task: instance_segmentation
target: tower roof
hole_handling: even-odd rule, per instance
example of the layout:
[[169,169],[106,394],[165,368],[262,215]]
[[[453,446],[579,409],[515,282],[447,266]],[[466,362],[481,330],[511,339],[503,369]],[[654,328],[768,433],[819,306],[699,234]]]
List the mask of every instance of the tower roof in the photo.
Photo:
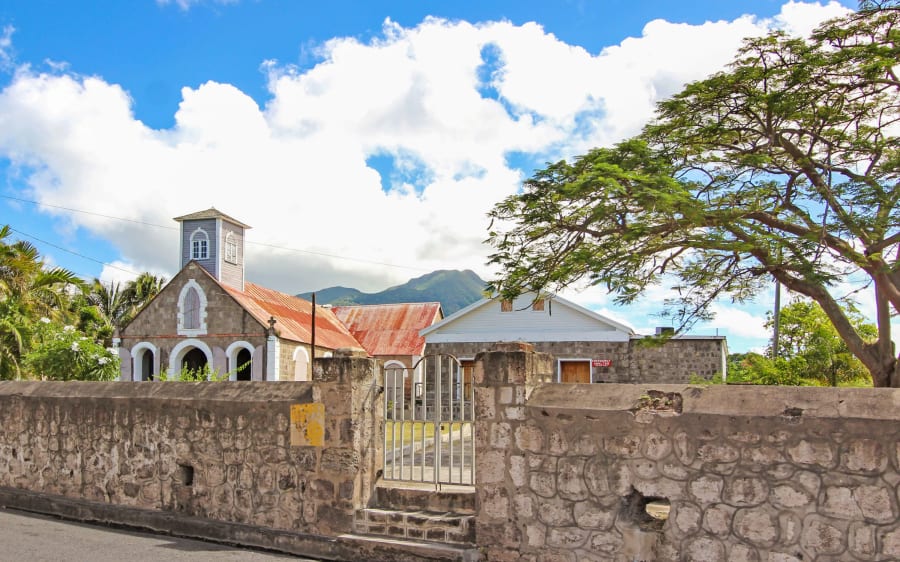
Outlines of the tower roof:
[[220,218],[245,229],[250,229],[251,227],[241,222],[218,210],[214,206],[208,209],[173,218],[173,220],[180,222],[188,220],[218,219]]

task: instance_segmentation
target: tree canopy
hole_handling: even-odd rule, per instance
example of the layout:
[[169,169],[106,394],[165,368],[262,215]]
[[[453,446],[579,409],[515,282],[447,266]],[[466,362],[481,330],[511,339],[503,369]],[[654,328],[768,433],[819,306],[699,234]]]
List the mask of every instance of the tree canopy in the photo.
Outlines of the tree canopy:
[[106,285],[95,279],[92,283],[86,283],[71,271],[47,266],[35,247],[27,241],[12,241],[12,229],[8,225],[0,227],[0,379],[34,378],[64,380],[109,380],[118,375],[118,358],[107,348],[114,329],[124,324],[162,288],[164,280],[146,272],[120,289],[118,284]]
[[[763,355],[752,353],[731,355],[728,372],[730,381],[763,384],[798,385],[850,385],[854,386],[871,385],[871,376],[863,364],[850,351],[818,304],[808,299],[796,298],[779,312],[781,331],[776,350],[772,341]],[[877,338],[877,328],[866,320],[852,305],[844,306],[846,314],[858,332],[871,339]],[[774,316],[770,312],[766,326],[771,329],[774,323]]]
[[[806,40],[779,32],[747,40],[727,70],[692,84],[658,105],[656,118],[639,135],[612,147],[595,149],[571,162],[552,163],[525,182],[522,192],[497,204],[491,213],[494,223],[488,239],[495,249],[490,260],[504,271],[491,288],[507,297],[544,288],[559,289],[575,283],[604,284],[621,305],[637,301],[648,287],[672,278],[678,296],[665,304],[682,329],[710,316],[710,304],[724,296],[740,303],[756,296],[773,278],[819,305],[849,349],[872,374],[876,387],[900,383],[890,337],[890,315],[900,310],[900,273],[897,260],[900,249],[900,145],[897,137],[900,115],[900,82],[895,71],[900,57],[900,9],[875,7],[823,24]],[[845,311],[840,284],[850,279],[875,288],[878,335],[860,333]]]

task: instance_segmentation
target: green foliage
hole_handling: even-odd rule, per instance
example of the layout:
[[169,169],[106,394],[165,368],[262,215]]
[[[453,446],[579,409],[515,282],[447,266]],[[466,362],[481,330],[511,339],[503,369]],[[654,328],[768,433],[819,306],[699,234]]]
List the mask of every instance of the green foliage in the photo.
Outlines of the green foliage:
[[[843,385],[851,381],[868,380],[871,386],[871,378],[866,368],[849,350],[820,306],[816,303],[807,299],[797,299],[780,310],[780,333],[777,357],[785,364],[781,368],[792,373],[795,378],[807,381],[811,384],[819,384],[835,386]],[[847,305],[844,312],[853,324],[856,331],[869,340],[877,339],[877,328],[866,321],[853,305]],[[773,328],[774,320],[770,314],[766,327]],[[775,355],[770,345],[769,356]]]
[[216,369],[212,369],[208,364],[198,368],[192,368],[185,366],[174,376],[170,376],[164,371],[159,374],[158,380],[166,382],[189,382],[212,381],[216,382],[229,380],[229,373],[221,373]]
[[32,349],[25,354],[24,362],[33,377],[43,380],[82,380],[107,381],[116,379],[119,374],[119,361],[117,356],[97,342],[90,339],[71,325],[61,325],[46,318],[41,318],[38,323],[35,336],[36,342]]
[[[872,379],[866,368],[850,351],[818,304],[806,299],[797,299],[780,310],[780,336],[777,356],[770,345],[765,355],[751,353],[730,355],[728,362],[728,382],[733,383],[804,386],[872,386]],[[847,305],[845,309],[856,330],[870,338],[877,337],[877,328],[865,320],[853,306]],[[766,327],[773,328],[774,320],[770,314]]]
[[[898,361],[891,348],[890,311],[900,311],[900,183],[900,140],[895,136],[900,115],[900,81],[893,71],[900,57],[900,9],[879,9],[860,12],[822,25],[807,42],[778,32],[747,40],[728,70],[686,86],[683,91],[657,105],[657,118],[639,135],[612,147],[594,149],[573,161],[552,163],[525,182],[523,190],[494,206],[488,242],[495,248],[490,260],[504,272],[489,288],[505,297],[580,284],[606,285],[620,305],[640,300],[650,286],[673,283],[677,296],[666,302],[666,311],[682,330],[711,316],[710,305],[721,297],[740,303],[752,299],[775,278],[792,291],[816,300],[849,349],[872,373],[875,386],[889,385]],[[837,287],[850,277],[870,283],[875,289],[879,331],[874,341],[858,331],[841,305]]]
[[0,227],[0,380],[35,378],[66,380],[109,380],[118,374],[118,360],[103,348],[109,344],[114,329],[130,318],[160,290],[164,281],[150,274],[143,274],[120,290],[118,286],[108,287],[96,280],[91,284],[86,284],[72,272],[61,268],[47,267],[35,247],[27,241],[12,241],[12,228],[7,225]]

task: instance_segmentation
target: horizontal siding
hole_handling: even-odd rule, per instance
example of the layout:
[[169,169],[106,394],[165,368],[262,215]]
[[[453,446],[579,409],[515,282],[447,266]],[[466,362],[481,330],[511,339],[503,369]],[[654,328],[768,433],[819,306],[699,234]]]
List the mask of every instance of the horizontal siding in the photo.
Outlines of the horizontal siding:
[[515,300],[512,312],[502,312],[500,300],[488,303],[425,336],[427,342],[449,342],[532,341],[628,341],[629,334],[611,325],[584,314],[558,301],[546,301],[543,311],[535,311],[531,309],[532,297],[522,296]]
[[[221,272],[220,281],[238,289],[243,291],[243,272],[244,242],[243,229],[224,220],[222,223],[222,230],[218,246],[222,250],[218,251],[221,255]],[[229,232],[233,235],[233,239],[237,246],[237,263],[230,263],[225,260],[225,239]]]
[[217,262],[217,246],[216,219],[205,219],[207,220],[182,221],[182,267],[191,260],[191,235],[199,228],[203,229],[206,233],[209,239],[209,251],[208,258],[204,260],[197,260],[200,265],[218,279]]

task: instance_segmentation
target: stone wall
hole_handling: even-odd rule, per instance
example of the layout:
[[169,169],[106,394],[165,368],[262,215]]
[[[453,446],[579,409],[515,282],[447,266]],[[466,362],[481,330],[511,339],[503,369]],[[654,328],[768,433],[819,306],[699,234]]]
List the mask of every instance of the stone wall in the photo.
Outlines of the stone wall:
[[[900,390],[659,385],[536,385],[530,394],[528,381],[538,372],[527,366],[528,351],[484,353],[476,367],[478,510],[476,532],[488,560],[562,561],[603,560],[777,561],[824,560],[900,560],[900,487]],[[671,508],[667,520],[654,517],[653,502]]]
[[[723,373],[726,351],[724,338],[715,337],[672,339],[662,344],[649,344],[639,339],[634,339],[627,342],[602,342],[580,341],[552,342],[534,342],[530,344],[535,351],[549,354],[554,364],[553,374],[557,373],[555,365],[558,359],[600,359],[612,361],[609,366],[591,368],[591,381],[597,382],[640,383],[644,382],[663,383],[687,383],[694,376],[710,379]],[[496,347],[496,343],[484,343],[466,342],[462,343],[428,343],[425,350],[427,354],[444,353],[466,358],[474,357],[479,353]]]
[[15,490],[78,500],[97,505],[144,509],[149,522],[155,513],[329,537],[352,531],[354,512],[367,504],[381,457],[375,445],[383,423],[377,397],[380,377],[374,360],[350,357],[315,360],[314,382],[87,383],[0,382],[0,488],[10,498]]

